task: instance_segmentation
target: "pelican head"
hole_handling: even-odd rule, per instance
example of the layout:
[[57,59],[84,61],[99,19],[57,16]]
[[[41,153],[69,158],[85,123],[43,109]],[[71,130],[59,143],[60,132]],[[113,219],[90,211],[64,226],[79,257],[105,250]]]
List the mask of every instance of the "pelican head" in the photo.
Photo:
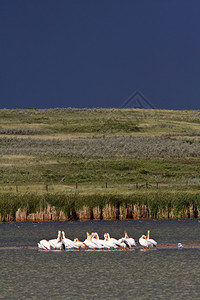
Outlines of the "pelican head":
[[147,239],[146,235],[143,234],[141,237],[141,238],[146,239]]
[[65,239],[65,233],[66,232],[62,231],[62,238]]
[[106,232],[104,235],[104,238],[107,242],[108,240],[108,234]]
[[111,234],[107,233],[107,238],[110,239],[110,235]]
[[80,242],[80,241],[77,237],[76,239],[75,237],[74,242]]
[[129,238],[129,237],[126,231],[124,232],[125,234],[125,238]]
[[94,236],[97,240],[99,240],[99,236],[97,232],[96,233],[95,231]]
[[90,238],[96,238],[97,236],[95,232],[92,232],[90,236]]

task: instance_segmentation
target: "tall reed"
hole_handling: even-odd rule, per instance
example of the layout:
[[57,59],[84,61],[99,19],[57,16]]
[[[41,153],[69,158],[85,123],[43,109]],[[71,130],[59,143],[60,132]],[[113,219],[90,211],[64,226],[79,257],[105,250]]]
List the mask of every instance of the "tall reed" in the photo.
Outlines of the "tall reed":
[[104,218],[109,215],[108,209],[112,210],[112,218],[120,219],[123,213],[123,218],[175,218],[180,217],[195,218],[200,217],[200,193],[195,191],[191,192],[183,192],[157,191],[153,191],[145,191],[129,194],[95,194],[87,195],[76,193],[45,193],[41,195],[35,193],[17,194],[10,193],[0,194],[0,209],[1,219],[5,218],[9,215],[14,221],[15,219],[16,213],[19,208],[26,211],[27,215],[43,211],[49,206],[55,209],[58,215],[62,211],[66,216],[66,220],[79,220],[79,213],[84,207],[88,209],[90,213],[89,219],[94,219],[94,209],[97,207],[100,213],[100,218]]

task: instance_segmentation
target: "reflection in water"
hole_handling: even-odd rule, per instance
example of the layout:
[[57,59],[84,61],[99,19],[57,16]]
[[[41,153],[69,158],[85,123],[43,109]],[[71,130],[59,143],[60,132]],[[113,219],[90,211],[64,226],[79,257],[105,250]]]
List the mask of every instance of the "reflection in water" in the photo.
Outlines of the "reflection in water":
[[[147,299],[151,298],[166,299],[200,299],[200,264],[199,260],[200,254],[200,249],[169,249],[159,250],[159,243],[158,250],[144,251],[135,250],[129,251],[66,251],[49,252],[34,250],[0,250],[0,285],[1,289],[0,299],[84,299]],[[147,221],[121,221],[117,222],[109,221],[62,223],[43,223],[35,226],[31,223],[18,224],[19,228],[12,224],[0,224],[0,246],[26,245],[35,246],[40,239],[44,238],[49,239],[55,237],[58,229],[64,230],[69,238],[77,236],[82,240],[86,238],[86,231],[98,231],[100,236],[105,232],[109,232],[113,236],[117,238],[121,237],[125,230],[137,240],[145,232],[150,229],[154,238],[159,242],[200,242],[199,232],[200,226],[199,220]]]

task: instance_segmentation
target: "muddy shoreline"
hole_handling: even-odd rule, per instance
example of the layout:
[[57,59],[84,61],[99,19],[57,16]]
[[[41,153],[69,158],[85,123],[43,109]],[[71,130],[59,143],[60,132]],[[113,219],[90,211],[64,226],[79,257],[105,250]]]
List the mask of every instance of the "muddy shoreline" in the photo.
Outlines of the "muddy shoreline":
[[[157,247],[153,249],[145,250],[146,251],[166,250],[169,249],[176,249],[180,251],[186,249],[199,249],[200,251],[200,242],[185,242],[187,243],[182,243],[183,247],[184,248],[179,249],[178,247],[178,243],[159,243]],[[5,246],[1,247],[0,245],[0,251],[3,250],[38,250],[38,247],[36,246]],[[134,248],[129,249],[121,250],[123,249],[113,250],[83,250],[65,250],[66,252],[69,251],[77,252],[80,251],[97,251],[101,252],[110,251],[128,251],[139,250],[143,250],[143,249],[139,244]],[[49,250],[52,251],[65,251],[63,250]],[[46,250],[39,250],[43,252],[49,252]]]

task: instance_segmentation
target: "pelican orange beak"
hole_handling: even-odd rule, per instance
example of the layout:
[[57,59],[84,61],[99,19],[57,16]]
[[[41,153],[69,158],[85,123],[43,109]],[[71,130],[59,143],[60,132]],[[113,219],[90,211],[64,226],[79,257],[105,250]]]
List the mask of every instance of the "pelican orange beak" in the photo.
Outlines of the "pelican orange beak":
[[129,237],[126,231],[125,232],[125,237],[128,238],[129,238]]

